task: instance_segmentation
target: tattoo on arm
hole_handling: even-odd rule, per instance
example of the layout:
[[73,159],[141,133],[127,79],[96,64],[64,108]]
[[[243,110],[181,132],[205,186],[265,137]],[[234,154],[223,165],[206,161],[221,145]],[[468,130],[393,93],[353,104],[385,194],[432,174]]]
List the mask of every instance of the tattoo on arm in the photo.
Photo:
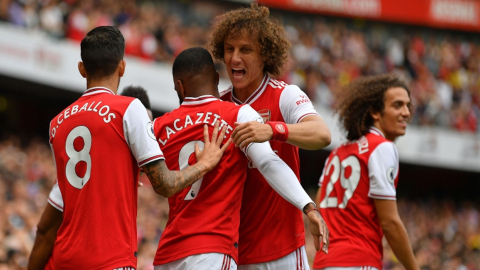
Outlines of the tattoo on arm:
[[165,197],[169,197],[178,192],[189,186],[198,180],[203,177],[206,172],[206,166],[202,164],[197,164],[188,167],[180,171],[170,171],[166,165],[164,160],[158,160],[147,164],[142,168],[149,179],[152,186],[157,193]]

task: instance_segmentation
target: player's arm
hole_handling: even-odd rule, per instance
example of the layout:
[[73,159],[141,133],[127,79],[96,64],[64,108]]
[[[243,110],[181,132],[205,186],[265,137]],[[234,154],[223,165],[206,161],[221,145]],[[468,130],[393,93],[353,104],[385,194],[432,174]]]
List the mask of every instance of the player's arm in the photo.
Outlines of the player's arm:
[[51,205],[47,204],[39,223],[37,227],[37,231],[34,245],[29,259],[28,266],[29,270],[39,269],[43,269],[47,263],[51,255],[55,241],[58,230],[63,221],[63,213],[55,208]]
[[415,259],[411,245],[405,228],[398,214],[396,201],[390,200],[374,199],[374,201],[378,217],[385,236],[395,255],[402,264],[407,270],[419,269]]
[[225,145],[221,146],[226,130],[226,126],[224,126],[218,135],[219,121],[217,121],[214,128],[211,141],[209,140],[208,127],[204,125],[204,150],[200,151],[198,145],[195,145],[195,154],[199,158],[196,164],[188,167],[180,171],[170,171],[166,165],[164,160],[157,160],[147,164],[142,167],[145,173],[150,181],[155,192],[167,198],[191,185],[202,177],[216,166],[225,151],[231,143],[231,139],[229,139]]
[[255,166],[264,177],[272,188],[287,201],[306,213],[310,221],[310,230],[313,236],[316,249],[320,251],[320,243],[323,243],[323,251],[327,254],[328,246],[328,229],[325,222],[321,216],[315,205],[309,196],[303,189],[295,174],[287,164],[277,155],[273,151],[267,141],[263,143],[253,143],[246,148],[245,152]]
[[331,134],[326,124],[313,107],[313,105],[304,92],[294,85],[288,85],[282,92],[279,101],[279,108],[285,123],[281,122],[267,122],[266,126],[254,122],[250,122],[241,124],[237,123],[236,128],[232,134],[234,143],[238,146],[245,146],[252,142],[263,142],[271,140],[276,140],[289,143],[303,149],[312,150],[320,149],[329,145],[331,141]]

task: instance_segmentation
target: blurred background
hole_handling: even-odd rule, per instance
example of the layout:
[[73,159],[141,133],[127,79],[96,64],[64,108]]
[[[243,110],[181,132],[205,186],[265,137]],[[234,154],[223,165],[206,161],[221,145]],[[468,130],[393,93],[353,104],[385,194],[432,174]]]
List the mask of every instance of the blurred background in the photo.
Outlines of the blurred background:
[[[397,191],[399,211],[422,269],[480,269],[480,39],[480,0],[260,0],[271,8],[271,12],[284,26],[293,45],[283,81],[297,85],[306,92],[332,131],[332,145],[320,151],[300,151],[302,185],[314,196],[324,162],[331,149],[346,140],[334,115],[339,89],[359,76],[392,72],[402,77],[410,87],[415,113],[406,135],[396,142],[401,162],[400,182]],[[55,167],[48,144],[48,125],[52,118],[81,95],[87,85],[76,69],[80,54],[79,42],[90,29],[103,25],[118,25],[126,40],[127,69],[119,89],[131,85],[141,85],[149,92],[155,118],[179,106],[171,76],[171,65],[178,52],[193,46],[205,46],[213,17],[229,10],[244,7],[253,1],[186,0],[178,1],[90,0],[0,0],[0,269],[24,269],[35,238],[36,225],[47,202],[47,197],[56,177]],[[138,231],[139,254],[138,269],[153,269],[152,264],[157,245],[168,216],[168,202],[152,191],[146,178],[141,177],[146,186],[139,188]],[[385,241],[384,269],[402,269]],[[219,89],[226,89],[230,84],[222,63],[216,63],[222,78]],[[311,239],[307,237],[307,251],[311,261],[315,253]]]

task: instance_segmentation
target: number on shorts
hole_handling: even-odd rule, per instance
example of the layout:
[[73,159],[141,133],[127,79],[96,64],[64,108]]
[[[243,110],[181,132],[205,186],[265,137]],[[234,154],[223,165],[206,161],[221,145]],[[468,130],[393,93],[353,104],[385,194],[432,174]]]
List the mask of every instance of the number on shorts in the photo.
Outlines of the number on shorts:
[[[191,155],[194,154],[195,144],[198,144],[201,150],[203,150],[204,146],[204,142],[200,141],[191,141],[183,146],[179,154],[179,166],[180,170],[181,170],[187,167],[192,164],[188,163]],[[185,200],[192,200],[197,196],[203,180],[203,177],[194,183],[193,183],[190,189],[184,199]]]
[[[359,183],[361,175],[360,171],[361,169],[360,164],[356,156],[350,156],[340,162],[340,159],[336,154],[329,163],[325,171],[325,179],[331,178],[326,187],[326,194],[325,198],[321,201],[320,206],[322,208],[333,208],[337,207],[343,209],[345,209],[349,201],[353,195]],[[334,188],[334,185],[339,179],[342,187],[345,189],[343,200],[339,205],[337,197],[329,197]],[[347,167],[351,167],[351,173],[347,179],[345,176],[345,170]]]
[[[92,165],[90,152],[92,143],[92,138],[91,133],[87,127],[83,126],[79,126],[75,128],[68,134],[65,147],[67,156],[70,157],[66,165],[66,177],[69,183],[74,187],[78,189],[82,189],[87,182],[89,181],[91,173],[91,167]],[[86,169],[85,174],[81,177],[77,175],[76,168],[79,162],[86,162]],[[78,151],[75,148],[74,144],[75,140],[80,137],[83,139],[83,148]]]

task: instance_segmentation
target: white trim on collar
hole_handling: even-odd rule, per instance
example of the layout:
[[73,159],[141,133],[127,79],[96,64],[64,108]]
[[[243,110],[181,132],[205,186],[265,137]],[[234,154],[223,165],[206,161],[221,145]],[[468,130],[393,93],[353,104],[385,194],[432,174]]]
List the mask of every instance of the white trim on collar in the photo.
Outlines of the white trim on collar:
[[233,90],[233,86],[232,88],[231,93],[231,101],[237,104],[248,104],[250,105],[259,98],[264,91],[270,80],[270,77],[266,74],[265,74],[261,84],[260,85],[246,100],[245,102],[242,102],[234,96]]
[[201,95],[203,96],[195,97],[186,97],[182,103],[181,105],[197,105],[207,103],[214,101],[219,100],[219,99],[211,95]]
[[370,127],[370,132],[373,133],[374,133],[385,138],[384,134],[377,128],[373,126]]
[[115,95],[115,93],[111,90],[105,87],[93,87],[88,89],[84,92],[83,96],[87,96],[102,93],[107,93]]

